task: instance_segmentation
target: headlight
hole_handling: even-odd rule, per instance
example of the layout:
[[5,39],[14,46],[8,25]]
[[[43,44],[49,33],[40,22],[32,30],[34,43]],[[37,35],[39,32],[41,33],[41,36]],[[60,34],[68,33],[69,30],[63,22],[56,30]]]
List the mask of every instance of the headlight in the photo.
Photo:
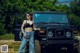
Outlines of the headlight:
[[67,37],[71,37],[71,32],[69,31],[67,31],[66,34]]
[[49,31],[47,35],[48,35],[49,38],[52,38],[54,34],[53,33],[52,31]]

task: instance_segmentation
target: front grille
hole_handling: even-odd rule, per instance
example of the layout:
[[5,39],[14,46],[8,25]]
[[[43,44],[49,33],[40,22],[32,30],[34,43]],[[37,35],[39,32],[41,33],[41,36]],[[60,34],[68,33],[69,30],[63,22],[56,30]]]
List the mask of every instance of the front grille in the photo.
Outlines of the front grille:
[[[53,31],[50,30],[46,33],[51,32],[54,34],[50,35],[51,38],[66,38],[68,37],[67,36],[66,32],[70,32],[71,34],[71,36],[67,38],[69,38],[73,37],[72,36],[72,31],[70,30],[51,30]],[[48,36],[49,38],[49,35]],[[52,36],[53,37],[51,37],[51,36]]]
[[[48,30],[42,30],[46,32],[42,33],[41,34],[39,30],[38,34],[41,36],[45,36],[49,38],[67,38],[66,33],[67,31],[72,32],[69,30],[57,30],[53,29],[55,30],[50,30],[46,31]],[[72,34],[72,33],[71,32],[71,34]],[[71,37],[72,37],[72,36],[71,35]]]
[[56,30],[55,32],[55,36],[58,37],[64,37],[65,33],[64,35],[65,31],[63,30]]
[[[53,34],[52,38],[64,37],[65,37],[65,31],[63,30],[51,30],[53,31],[49,31],[46,33],[50,32],[54,33]],[[48,36],[49,38],[49,35]]]

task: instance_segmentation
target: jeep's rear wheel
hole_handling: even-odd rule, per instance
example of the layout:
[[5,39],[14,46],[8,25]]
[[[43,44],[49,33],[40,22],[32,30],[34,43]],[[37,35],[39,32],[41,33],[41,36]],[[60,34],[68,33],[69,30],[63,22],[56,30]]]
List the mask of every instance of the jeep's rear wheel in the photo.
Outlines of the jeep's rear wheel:
[[79,48],[77,48],[79,47],[75,48],[73,52],[75,53],[79,53]]

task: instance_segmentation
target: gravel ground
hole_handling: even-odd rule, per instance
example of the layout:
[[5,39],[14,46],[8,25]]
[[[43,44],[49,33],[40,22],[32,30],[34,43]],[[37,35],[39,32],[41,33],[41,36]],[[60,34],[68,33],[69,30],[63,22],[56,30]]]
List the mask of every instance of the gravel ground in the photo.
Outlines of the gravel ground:
[[80,53],[80,36],[75,36],[78,38],[79,42],[79,53]]
[[[8,53],[17,53],[18,49],[21,43],[21,41],[14,41],[14,40],[0,40],[0,45],[3,45],[5,44],[9,46],[9,52]],[[36,47],[35,48],[36,48],[36,53],[40,53],[40,47],[38,43],[40,42],[36,40],[35,42],[37,42],[35,43]],[[78,37],[79,40],[80,40],[80,36],[75,36]],[[79,50],[80,50],[80,46],[79,46]],[[80,43],[80,42],[79,43]],[[80,45],[80,44],[79,44]],[[14,47],[15,47],[15,48]],[[0,53],[1,53],[1,52]],[[80,52],[79,52],[80,53]]]
[[[8,40],[0,40],[0,46],[3,45],[8,45],[8,49],[9,47],[8,52],[9,53],[19,53],[17,52],[21,43],[21,41]],[[36,48],[35,46],[36,50],[36,53],[40,53],[40,50],[39,41],[36,40],[35,42]],[[1,50],[0,52],[1,53]]]

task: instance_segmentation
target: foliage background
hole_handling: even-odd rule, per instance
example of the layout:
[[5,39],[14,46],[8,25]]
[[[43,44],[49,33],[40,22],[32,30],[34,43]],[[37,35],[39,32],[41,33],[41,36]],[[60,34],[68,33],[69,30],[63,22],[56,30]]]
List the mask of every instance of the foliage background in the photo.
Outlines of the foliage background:
[[[48,0],[0,0],[0,34],[11,33],[13,32],[15,20],[18,19],[22,19],[22,21],[25,17],[26,12],[42,11],[54,11],[63,12],[67,13],[67,14],[72,25],[80,25],[80,2],[76,3],[72,2],[71,4],[70,2],[70,6],[60,4],[60,2],[58,5],[56,4],[57,0],[50,0],[52,1]],[[19,21],[18,21],[19,23],[21,22]]]

